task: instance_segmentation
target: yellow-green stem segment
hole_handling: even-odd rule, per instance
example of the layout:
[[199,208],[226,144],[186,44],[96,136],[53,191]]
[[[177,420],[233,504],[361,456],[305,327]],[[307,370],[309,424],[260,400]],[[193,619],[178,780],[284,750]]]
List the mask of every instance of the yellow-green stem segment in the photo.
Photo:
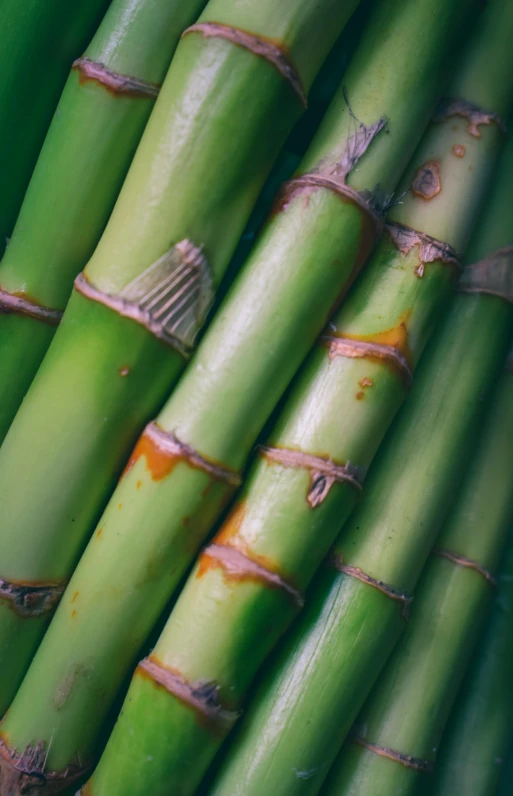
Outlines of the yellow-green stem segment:
[[[92,254],[107,222],[182,32],[196,18],[207,0],[114,0],[87,50],[75,60],[29,184],[17,222],[0,266],[0,360],[2,364],[0,387],[0,442],[4,437],[52,339],[73,286],[73,280]],[[46,317],[37,317],[37,311],[47,309]]]
[[[5,583],[0,593],[0,711],[7,709],[63,589],[144,424],[155,414],[182,371],[252,206],[288,132],[304,109],[305,95],[325,57],[358,1],[330,0],[251,0],[242,4],[224,0],[211,0],[197,23],[184,33],[105,231],[70,300],[57,333],[0,450],[0,579]],[[29,617],[23,606],[32,602],[34,587],[40,595]]]
[[[463,33],[462,16],[471,20],[474,3],[464,0],[450,7],[440,0],[424,0],[414,7],[404,0],[380,0],[344,81],[353,110],[361,124],[348,112],[345,90],[340,90],[296,181],[288,185],[274,216],[257,243],[242,274],[217,315],[185,377],[154,425],[144,434],[76,572],[23,689],[27,695],[37,680],[37,706],[32,699],[29,735],[21,728],[26,714],[22,692],[9,711],[9,737],[19,753],[38,740],[46,746],[52,738],[45,761],[48,771],[64,771],[78,753],[85,763],[93,757],[99,729],[117,691],[162,608],[232,492],[251,447],[301,361],[375,240],[373,212],[353,190],[373,192],[377,184],[390,195],[434,108],[454,53],[454,40]],[[88,677],[73,678],[73,690],[58,710],[51,701],[65,671],[79,671],[87,657]],[[369,144],[356,169],[351,170],[355,144]],[[390,134],[380,133],[385,117],[390,120]],[[385,36],[392,16],[395,22],[393,37]],[[19,732],[12,733],[16,715],[20,718]],[[419,92],[423,96],[412,106],[411,97]],[[60,650],[56,657],[54,644],[58,638]]]
[[[278,794],[317,793],[366,696],[405,624],[402,612],[408,607],[411,591],[446,510],[451,504],[455,487],[468,455],[471,434],[479,425],[483,402],[496,377],[512,330],[513,310],[506,300],[490,295],[459,294],[446,321],[420,364],[412,393],[390,432],[365,484],[362,503],[346,526],[336,546],[336,567],[326,567],[309,591],[306,608],[263,677],[226,753],[212,788],[212,794],[239,792],[252,796],[269,790]],[[504,168],[511,159],[511,144],[500,167],[500,177],[480,219],[479,230],[470,246],[471,258],[479,258],[496,246],[503,248],[511,241],[511,173]],[[503,289],[508,289],[511,266],[503,271]]]

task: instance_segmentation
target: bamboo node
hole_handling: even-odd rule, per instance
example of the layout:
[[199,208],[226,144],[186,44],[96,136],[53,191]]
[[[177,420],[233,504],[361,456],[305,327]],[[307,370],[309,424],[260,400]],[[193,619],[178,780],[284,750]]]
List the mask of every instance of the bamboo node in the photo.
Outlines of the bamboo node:
[[358,491],[362,490],[365,473],[364,469],[347,462],[343,465],[337,464],[330,459],[292,449],[261,446],[260,451],[265,458],[286,467],[306,469],[310,472],[310,485],[307,496],[307,501],[311,508],[315,508],[322,503],[335,483],[347,483]]
[[51,325],[58,325],[63,315],[63,311],[47,308],[39,305],[23,296],[14,295],[0,288],[0,314],[14,314],[25,315]]
[[40,741],[33,745],[28,745],[22,753],[18,753],[10,747],[5,738],[0,738],[0,780],[2,793],[14,793],[29,796],[36,796],[42,791],[48,796],[67,791],[73,783],[84,776],[90,768],[91,764],[83,765],[72,764],[63,771],[56,772],[46,770],[46,764],[48,753],[48,744],[44,741]]
[[161,452],[172,458],[180,458],[188,460],[192,466],[204,471],[216,480],[225,482],[231,486],[238,487],[242,482],[242,478],[240,474],[216,462],[209,460],[200,454],[193,448],[180,440],[171,432],[166,431],[159,427],[155,422],[151,422],[146,427],[143,433]]
[[136,672],[139,676],[147,677],[159,686],[163,687],[167,692],[179,700],[183,704],[191,708],[217,732],[221,731],[223,735],[231,729],[239,717],[241,712],[228,709],[222,705],[219,695],[220,687],[217,683],[210,681],[189,681],[180,673],[164,666],[151,656],[142,660],[138,665]]
[[415,270],[416,275],[422,278],[426,265],[437,261],[453,266],[457,274],[461,272],[462,266],[455,250],[448,244],[397,222],[388,222],[386,226],[387,231],[394,244],[401,253],[407,255],[414,247],[418,246],[420,263]]
[[464,556],[457,554],[445,549],[437,548],[433,548],[433,555],[446,558],[458,566],[469,568],[474,570],[484,577],[489,584],[496,588],[498,585],[496,580],[491,573],[491,572],[477,562]]
[[347,337],[326,333],[321,336],[321,342],[329,346],[329,355],[332,360],[339,356],[351,358],[366,358],[386,361],[399,371],[409,389],[413,384],[413,373],[410,365],[405,355],[394,346],[385,344],[362,340],[356,340]]
[[432,762],[411,756],[407,754],[396,751],[386,747],[368,742],[359,736],[353,736],[350,741],[361,746],[378,755],[385,757],[402,765],[408,768],[412,768],[427,773],[433,773],[434,769],[434,765]]
[[250,51],[257,56],[268,61],[291,86],[298,97],[303,107],[307,108],[307,99],[300,75],[283,48],[271,41],[238,28],[220,23],[210,22],[196,23],[185,30],[182,37],[195,32],[200,33],[206,38],[223,38],[234,44]]
[[79,79],[81,83],[89,81],[93,81],[101,85],[108,91],[117,96],[127,96],[135,98],[155,98],[159,95],[160,86],[151,82],[118,73],[110,69],[102,63],[94,61],[86,57],[82,57],[74,61],[72,68],[79,72]]
[[485,125],[496,124],[502,133],[507,133],[507,126],[498,114],[493,112],[489,112],[477,105],[465,100],[446,98],[441,101],[435,114],[434,119],[434,123],[441,123],[454,116],[458,116],[466,118],[468,122],[468,130],[469,134],[480,139],[481,134],[479,129],[480,125]]
[[465,293],[481,293],[493,295],[513,304],[513,245],[498,250],[474,264],[465,267],[458,284],[458,292]]
[[407,620],[409,612],[409,608],[414,598],[402,590],[398,590],[392,587],[380,580],[369,575],[359,568],[351,565],[344,564],[343,557],[341,553],[332,553],[331,558],[331,564],[340,572],[350,577],[357,579],[366,584],[380,591],[392,600],[403,603],[402,613],[403,617]]
[[359,192],[352,188],[343,181],[332,176],[311,172],[288,181],[284,184],[282,194],[280,198],[281,202],[298,189],[311,187],[316,188],[324,188],[337,194],[345,200],[348,200],[363,210],[371,219],[375,228],[375,238],[377,239],[382,233],[384,226],[384,216],[379,207],[373,200],[371,194]]
[[284,591],[298,608],[302,608],[304,604],[304,598],[300,591],[287,582],[282,576],[254,560],[248,555],[227,544],[219,544],[214,542],[207,546],[202,553],[202,560],[206,557],[216,562],[228,576],[241,581],[255,580],[262,583],[267,587]]
[[19,616],[23,618],[33,618],[40,617],[53,612],[58,604],[67,585],[67,581],[56,583],[37,583],[33,584],[2,580],[0,578],[0,600],[6,601],[11,609]]
[[184,358],[188,358],[192,352],[197,335],[203,325],[214,298],[214,289],[209,266],[201,250],[186,238],[174,246],[133,280],[117,295],[108,294],[91,285],[84,271],[75,280],[75,289],[89,299],[103,304],[122,316],[132,320],[148,329],[152,334],[177,350]]

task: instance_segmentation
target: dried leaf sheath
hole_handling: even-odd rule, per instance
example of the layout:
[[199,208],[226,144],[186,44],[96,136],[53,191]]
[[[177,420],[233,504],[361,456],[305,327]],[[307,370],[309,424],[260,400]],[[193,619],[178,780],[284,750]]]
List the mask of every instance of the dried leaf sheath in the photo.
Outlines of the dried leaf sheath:
[[[32,309],[40,307],[58,322],[71,292],[74,278],[92,255],[110,214],[157,96],[181,33],[196,18],[206,0],[114,0],[84,55],[75,60],[33,174],[7,250],[0,265],[0,284],[7,295],[0,302],[0,356],[2,363],[2,380],[0,384],[0,442],[4,437],[53,337],[55,329],[42,324]],[[12,305],[15,297],[23,297],[26,307]]]
[[[288,132],[304,107],[291,83],[262,52],[258,42],[272,40],[267,49],[281,52],[307,92],[324,58],[357,2],[341,3],[330,0],[251,1],[242,6],[225,0],[211,0],[195,29],[182,38],[108,224],[82,276],[91,288],[88,296],[74,290],[60,326],[0,452],[0,579],[8,581],[66,582],[137,437],[176,382],[190,350],[190,343],[210,301],[212,285],[217,287],[262,184]],[[162,260],[185,262],[188,240],[200,265],[187,289],[187,299],[197,301],[192,311],[177,298],[155,321],[153,308],[142,310],[123,294]],[[0,707],[7,707],[48,621],[20,619],[0,601],[0,665],[5,673],[0,682]],[[246,31],[244,44],[203,33],[211,22]],[[163,340],[168,309],[180,312],[180,320],[169,318],[174,337]],[[40,467],[52,451],[52,466]]]

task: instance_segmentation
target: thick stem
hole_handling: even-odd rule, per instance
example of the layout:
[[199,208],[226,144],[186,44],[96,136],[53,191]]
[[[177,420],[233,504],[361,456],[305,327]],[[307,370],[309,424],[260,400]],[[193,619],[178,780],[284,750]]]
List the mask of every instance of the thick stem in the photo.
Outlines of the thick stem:
[[[319,149],[319,165],[328,161],[333,165],[289,185],[275,214],[254,249],[244,271],[218,313],[183,381],[157,420],[162,430],[208,461],[234,473],[242,467],[255,440],[336,301],[369,251],[375,235],[374,214],[345,184],[344,175],[333,169],[334,160],[347,170],[354,144],[375,146],[383,115],[390,119],[391,135],[401,139],[395,166],[399,170],[421,134],[424,118],[433,108],[453,53],[454,38],[462,32],[461,17],[474,6],[466,0],[450,7],[440,0],[425,0],[414,7],[403,0],[381,0],[344,81],[350,96],[359,102],[362,126],[358,128],[340,97],[336,100],[338,115],[329,115],[325,124],[336,131],[336,149]],[[112,700],[143,641],[234,487],[194,464],[188,455],[166,455],[152,435],[144,434],[140,440],[127,469],[76,572],[23,690],[31,695],[30,720],[20,691],[19,709],[13,704],[8,717],[20,716],[16,737],[7,729],[16,748],[25,748],[37,736],[45,744],[53,737],[47,760],[47,768],[62,771],[78,752],[84,761],[92,757],[97,733]],[[86,655],[92,677],[75,679],[72,697],[56,712],[51,695],[62,680],[64,666],[79,669]],[[395,37],[380,35],[389,28],[391,14],[402,23]],[[382,175],[379,163],[367,186],[370,192]],[[418,48],[417,38],[430,29],[429,46]],[[423,102],[411,109],[411,94],[422,90]],[[90,700],[97,687],[104,693],[101,700]],[[339,141],[347,142],[348,132],[352,133],[345,156]],[[404,36],[404,14],[412,36]],[[21,727],[30,722],[30,741]]]
[[436,541],[434,550],[416,589],[408,627],[355,723],[352,737],[341,751],[324,789],[330,795],[351,793],[360,796],[415,795],[430,785],[443,730],[490,605],[495,585],[495,575],[506,544],[513,517],[513,449],[510,442],[513,431],[513,371],[507,370],[503,376],[488,412],[478,443],[472,452],[471,463],[455,503]]
[[[453,489],[464,466],[472,433],[480,423],[481,400],[492,385],[511,332],[512,310],[506,301],[486,295],[461,294],[421,366],[413,392],[395,426],[395,436],[389,436],[364,489],[363,501],[340,538],[334,561],[340,572],[332,568],[321,574],[310,592],[311,601],[260,685],[212,788],[214,793],[239,792],[255,795],[271,788],[276,793],[316,793],[369,690],[402,630],[409,596],[445,510],[450,507]],[[491,225],[487,218],[500,202],[511,207],[511,174],[502,168],[495,196],[483,218],[482,232],[488,242]],[[497,238],[500,245],[511,231],[510,221],[503,215],[504,226]],[[459,217],[451,212],[459,239],[466,239]],[[367,301],[355,304],[352,316],[357,323]],[[312,415],[318,423],[319,401],[312,403]],[[474,353],[469,363],[466,352],[470,349]],[[489,138],[492,160],[495,146]],[[472,218],[473,199],[467,206]],[[478,251],[479,241],[474,241],[473,250]],[[408,199],[404,212],[413,205]],[[426,141],[434,142],[430,131]],[[504,164],[512,157],[508,151]]]
[[108,0],[93,0],[89,2],[71,3],[66,0],[26,0],[21,3],[16,0],[3,0],[0,10],[0,29],[2,33],[2,45],[0,55],[0,73],[2,77],[0,88],[0,172],[2,176],[2,190],[0,196],[0,253],[2,253],[12,230],[41,147],[72,62],[81,55],[108,5]]
[[[196,18],[206,0],[114,0],[84,55],[75,61],[46,138],[24,199],[18,219],[0,268],[0,287],[13,296],[23,296],[36,306],[49,308],[56,314],[64,309],[72,289],[74,279],[93,253],[110,214],[182,32]],[[45,322],[15,307],[0,299],[0,342],[0,357],[2,361],[2,380],[0,386],[0,441],[3,439],[52,339],[53,333]]]
[[[322,61],[357,2],[297,0],[238,3],[212,0],[200,18],[201,27],[194,26],[183,36],[105,232],[71,298],[58,331],[0,452],[1,580],[28,583],[66,582],[141,429],[156,411],[177,380],[211,304],[213,296],[259,190],[291,126],[303,110],[296,83],[307,91]],[[41,635],[41,618],[14,621],[8,603],[0,602],[0,661],[11,674],[0,681],[0,707],[7,708]],[[124,61],[113,52],[113,66],[122,69]],[[51,450],[52,466],[42,466]],[[19,633],[20,657],[14,654]]]

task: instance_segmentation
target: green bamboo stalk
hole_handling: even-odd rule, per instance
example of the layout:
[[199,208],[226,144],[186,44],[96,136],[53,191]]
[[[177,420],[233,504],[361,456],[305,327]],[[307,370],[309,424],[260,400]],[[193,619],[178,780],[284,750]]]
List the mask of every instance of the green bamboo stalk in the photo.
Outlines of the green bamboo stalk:
[[[49,351],[0,450],[0,599],[0,663],[3,673],[0,689],[0,708],[5,709],[24,672],[66,582],[137,437],[178,378],[262,184],[290,128],[303,109],[303,88],[306,92],[357,0],[300,0],[235,3],[231,0],[211,0],[196,25],[183,36],[107,227],[73,294]],[[40,467],[51,450],[52,465]]]
[[[496,124],[482,127],[479,139],[468,128],[468,120],[449,115],[442,122],[438,118],[414,158],[413,171],[421,171],[436,155],[442,189],[435,207],[410,190],[401,204],[401,220],[409,227],[393,225],[346,302],[306,364],[265,447],[261,451],[230,514],[195,566],[153,652],[138,667],[116,728],[89,786],[92,794],[163,792],[167,786],[181,793],[192,793],[233,725],[247,691],[258,670],[303,603],[305,590],[355,503],[364,474],[405,395],[414,369],[458,271],[455,250],[463,253],[475,222],[479,197],[484,197],[504,137]],[[227,793],[247,791],[245,783],[224,789]],[[427,235],[443,231],[446,235],[443,243]],[[454,152],[457,146],[465,146],[464,159]],[[494,100],[495,85],[491,82],[489,99]]]
[[[20,692],[20,712],[14,704],[9,711],[9,722],[20,716],[19,731],[5,730],[19,753],[35,742],[51,743],[46,761],[49,770],[64,770],[79,751],[82,762],[91,760],[97,735],[111,701],[148,633],[238,480],[238,474],[257,436],[329,314],[337,295],[345,288],[373,243],[373,227],[359,196],[351,193],[380,186],[389,195],[433,108],[454,54],[454,41],[464,30],[462,19],[472,17],[473,1],[463,0],[449,7],[441,0],[424,0],[414,7],[404,0],[381,0],[344,80],[360,127],[348,113],[345,92],[341,89],[302,167],[305,176],[290,185],[237,282],[224,303],[179,386],[157,420],[141,438],[128,467],[67,590],[67,594],[25,685],[28,693],[32,678],[39,683],[29,722]],[[373,139],[358,166],[346,177],[317,186],[316,179],[327,179],[320,172],[310,173],[320,161],[328,172],[354,144]],[[57,711],[51,695],[65,671],[77,670],[85,658],[90,676],[76,680],[71,698]],[[49,556],[46,541],[41,573],[63,552],[62,538]],[[390,135],[377,135],[382,115],[390,118]],[[384,36],[392,17],[395,21],[394,36]],[[423,100],[412,105],[411,96],[421,90]],[[96,700],[97,687],[102,689],[102,700]],[[420,35],[430,30],[429,42]]]
[[[375,796],[408,796],[432,787],[432,775],[443,731],[491,603],[497,568],[506,545],[513,514],[513,370],[506,370],[495,395],[459,495],[436,541],[435,548],[416,589],[408,626],[356,721],[353,736],[343,749],[330,773],[323,793]],[[468,793],[461,785],[453,793]]]
[[2,77],[0,85],[0,173],[2,177],[2,189],[0,193],[0,255],[11,233],[42,144],[73,60],[79,56],[94,32],[110,0],[77,0],[71,3],[67,0],[2,0],[0,11],[0,29],[2,33],[2,45],[0,53],[0,73]]
[[[83,57],[75,61],[32,176],[11,240],[0,266],[0,312],[7,312],[0,319],[0,358],[2,362],[2,381],[0,385],[0,442],[4,437],[53,337],[58,322],[73,287],[73,280],[92,254],[108,219],[181,34],[195,19],[207,0],[114,0]],[[35,315],[8,311],[18,309],[20,297],[35,307]],[[48,311],[43,318],[36,314],[42,307]]]
[[[351,519],[336,546],[335,567],[329,567],[318,576],[309,593],[307,607],[268,670],[236,732],[213,786],[213,794],[235,793],[256,794],[268,791],[279,794],[317,793],[349,729],[403,627],[404,594],[412,588],[451,498],[469,450],[472,433],[479,424],[482,402],[499,369],[512,328],[513,311],[507,302],[495,296],[462,294],[456,300],[448,318],[420,364],[413,392],[389,434],[366,484],[364,500]],[[506,173],[487,212],[503,205],[511,212],[511,179]],[[489,232],[498,231],[487,215],[480,228],[481,254],[492,246]],[[511,233],[511,222],[502,209],[504,227],[495,240],[500,246]],[[392,593],[380,591],[379,583],[391,584]],[[477,237],[471,252],[476,255],[479,243]]]
[[477,652],[472,661],[441,741],[431,792],[437,796],[447,796],[462,792],[467,796],[488,796],[496,793],[510,744],[513,724],[513,697],[511,693],[513,673],[513,545],[511,541],[498,580],[498,589],[489,623],[479,643]]

